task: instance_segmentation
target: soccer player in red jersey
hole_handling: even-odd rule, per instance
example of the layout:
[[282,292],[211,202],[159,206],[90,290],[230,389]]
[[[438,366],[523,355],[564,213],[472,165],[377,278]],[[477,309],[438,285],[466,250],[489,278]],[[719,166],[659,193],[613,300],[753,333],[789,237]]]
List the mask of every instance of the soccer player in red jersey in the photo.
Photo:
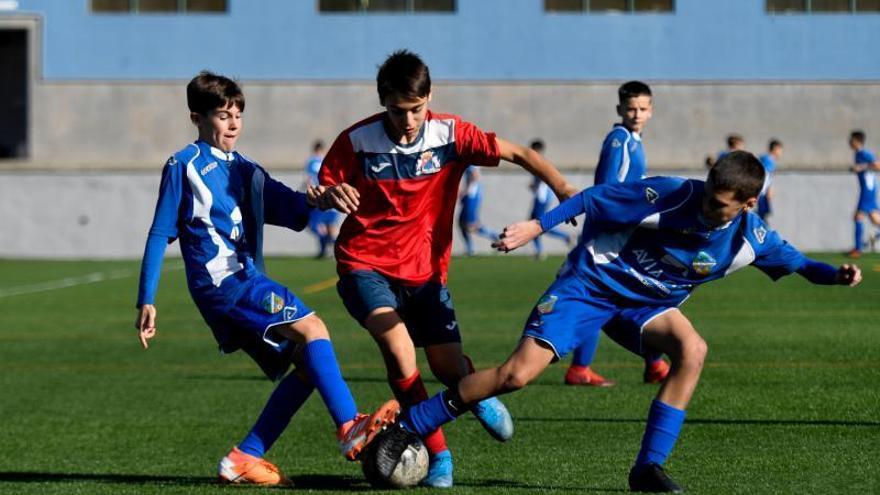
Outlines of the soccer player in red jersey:
[[[404,49],[388,56],[376,75],[379,100],[385,111],[362,120],[341,133],[325,156],[319,178],[323,190],[322,207],[333,207],[347,214],[334,247],[340,276],[337,289],[349,313],[373,336],[383,354],[391,387],[400,402],[408,406],[428,397],[416,364],[416,347],[423,347],[432,373],[448,387],[473,371],[468,359],[462,354],[461,337],[446,282],[452,242],[454,209],[461,176],[470,164],[494,167],[502,160],[515,163],[547,183],[561,201],[578,192],[554,166],[528,147],[510,143],[455,115],[435,113],[427,109],[432,96],[429,69],[417,55]],[[439,487],[452,486],[452,459],[440,429],[424,437],[432,459],[425,485]],[[514,433],[511,418],[503,404],[494,398],[482,402],[473,411],[485,428],[498,440],[506,440]]]

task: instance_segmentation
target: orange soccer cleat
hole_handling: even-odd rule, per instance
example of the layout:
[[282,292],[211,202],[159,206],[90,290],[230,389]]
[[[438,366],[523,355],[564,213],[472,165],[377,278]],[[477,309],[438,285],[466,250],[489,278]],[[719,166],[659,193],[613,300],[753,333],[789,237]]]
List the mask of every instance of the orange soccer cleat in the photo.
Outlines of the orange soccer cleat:
[[670,366],[666,361],[661,358],[651,362],[646,362],[643,378],[644,383],[651,384],[655,384],[663,382],[669,374]]
[[564,381],[566,385],[574,385],[598,387],[611,387],[617,383],[607,379],[595,372],[588,366],[582,366],[572,365],[567,370]]
[[292,486],[292,482],[273,464],[263,459],[242,452],[237,447],[233,447],[231,451],[220,461],[218,468],[219,482],[225,483],[288,486]]
[[395,422],[400,410],[400,404],[395,400],[391,400],[381,405],[372,415],[359,414],[353,419],[340,426],[337,432],[337,436],[342,454],[349,460],[357,460],[364,448],[372,441],[376,434]]

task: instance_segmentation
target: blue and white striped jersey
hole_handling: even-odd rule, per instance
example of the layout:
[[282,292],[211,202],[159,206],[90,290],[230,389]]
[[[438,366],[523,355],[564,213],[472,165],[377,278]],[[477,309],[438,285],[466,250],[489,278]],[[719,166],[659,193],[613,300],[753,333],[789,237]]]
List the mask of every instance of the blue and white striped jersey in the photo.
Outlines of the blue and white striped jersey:
[[647,174],[647,163],[639,133],[629,131],[623,124],[615,124],[612,130],[606,137],[604,141],[595,173],[594,185],[612,183],[629,182],[642,179]]
[[723,277],[742,267],[753,264],[774,279],[794,272],[804,265],[806,258],[761,221],[756,214],[743,213],[727,224],[717,228],[708,227],[702,219],[703,181],[664,177],[655,177],[633,182],[602,185],[589,188],[581,193],[585,213],[583,237],[570,253],[563,271],[574,270],[577,275],[599,288],[606,289],[633,304],[680,305],[698,285]]
[[[876,194],[876,178],[875,171],[871,169],[867,169],[857,173],[858,177],[861,195],[870,195],[872,196]],[[856,165],[870,165],[876,161],[874,154],[870,151],[864,148],[855,152],[854,161]]]
[[[237,152],[224,152],[201,141],[196,141],[173,155],[164,166],[158,200],[149,237],[161,236],[169,243],[179,238],[189,288],[194,297],[200,294],[215,299],[235,289],[234,284],[223,281],[245,279],[234,274],[247,275],[249,270],[262,270],[262,228],[265,223],[301,230],[306,226],[311,208],[307,205],[305,195],[294,191],[274,179],[255,162]],[[152,303],[158,281],[157,266],[146,261],[152,258],[148,240],[138,304]]]

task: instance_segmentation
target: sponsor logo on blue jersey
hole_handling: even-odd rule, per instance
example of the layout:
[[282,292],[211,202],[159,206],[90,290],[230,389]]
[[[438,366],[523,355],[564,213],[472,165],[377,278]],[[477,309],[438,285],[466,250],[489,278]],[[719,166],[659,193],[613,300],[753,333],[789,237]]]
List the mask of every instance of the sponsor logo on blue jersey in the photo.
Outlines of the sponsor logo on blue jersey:
[[555,304],[558,299],[558,296],[550,294],[552,295],[547,295],[542,298],[537,305],[537,309],[540,314],[548,314],[552,312]]
[[273,292],[269,292],[263,299],[262,302],[262,306],[264,310],[271,314],[276,314],[283,310],[285,301],[282,297]]
[[763,244],[765,240],[767,234],[767,230],[762,226],[759,226],[752,230],[757,240],[760,244]]
[[283,319],[286,320],[293,320],[295,317],[297,313],[297,308],[288,306],[283,308]]
[[212,162],[205,166],[200,170],[200,176],[204,176],[211,171],[215,169],[218,165],[216,161]]
[[646,199],[649,204],[655,204],[657,199],[659,198],[659,193],[657,193],[657,191],[650,187],[646,187],[645,190],[645,195]]
[[718,262],[713,257],[704,251],[700,251],[692,262],[692,266],[695,272],[701,275],[708,275]]

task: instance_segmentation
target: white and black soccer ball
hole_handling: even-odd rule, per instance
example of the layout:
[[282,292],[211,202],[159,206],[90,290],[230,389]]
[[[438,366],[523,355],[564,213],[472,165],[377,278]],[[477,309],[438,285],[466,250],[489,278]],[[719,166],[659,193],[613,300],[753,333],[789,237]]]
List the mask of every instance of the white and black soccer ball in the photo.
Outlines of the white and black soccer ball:
[[363,473],[372,486],[377,487],[407,488],[418,485],[427,475],[429,462],[429,455],[426,447],[417,435],[406,430],[397,423],[378,434],[366,448],[361,457]]

